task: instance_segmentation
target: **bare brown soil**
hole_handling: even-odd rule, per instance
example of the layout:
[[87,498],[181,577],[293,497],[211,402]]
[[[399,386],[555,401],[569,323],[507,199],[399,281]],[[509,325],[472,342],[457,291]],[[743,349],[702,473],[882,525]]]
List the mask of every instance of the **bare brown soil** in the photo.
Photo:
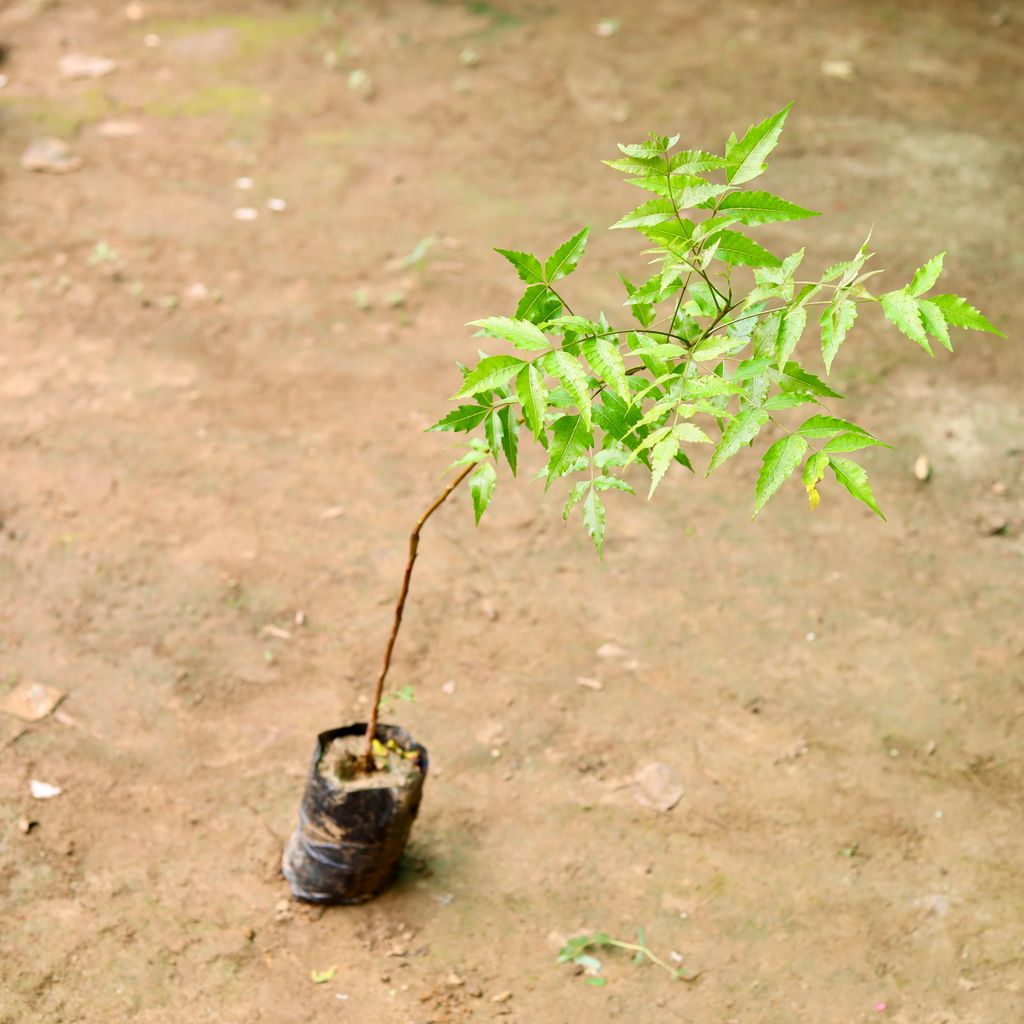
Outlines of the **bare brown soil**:
[[[3,718],[0,756],[0,1021],[164,1024],[453,1021],[586,1022],[1012,1024],[1024,1019],[1024,755],[1024,453],[1020,87],[1024,16],[1016,3],[775,2],[283,4],[145,0],[141,22],[126,18],[123,4],[14,0],[0,11],[8,84],[0,90],[0,452],[0,693],[29,680],[67,690],[59,715],[22,735]],[[791,99],[798,101],[766,187],[827,214],[805,228],[765,228],[765,242],[786,253],[806,239],[814,267],[848,256],[868,232],[898,285],[920,259],[947,248],[951,289],[969,295],[1010,337],[971,336],[934,361],[877,322],[858,330],[838,366],[851,413],[899,447],[868,460],[887,526],[832,489],[812,515],[795,485],[750,526],[754,461],[738,458],[715,480],[670,476],[655,502],[613,502],[604,563],[526,473],[501,487],[479,530],[461,492],[428,524],[392,680],[417,692],[394,712],[431,751],[432,773],[402,880],[372,905],[322,912],[291,904],[278,869],[318,730],[364,717],[413,521],[438,491],[448,441],[419,431],[443,412],[473,317],[509,309],[517,284],[490,246],[548,250],[586,222],[596,231],[571,293],[582,308],[617,307],[616,268],[643,270],[632,241],[600,231],[636,197],[599,163],[620,142],[662,129],[710,147]],[[603,990],[553,964],[558,936],[592,927],[629,939],[641,925],[655,951],[701,973],[692,985],[608,955]],[[27,143],[45,133],[69,139],[83,166],[67,175],[32,174],[18,165]],[[653,761],[666,763],[686,789],[671,812],[641,805],[632,777]],[[102,80],[62,80],[56,63],[66,51],[114,58],[119,67]],[[346,85],[352,69],[366,69],[375,91],[367,101]],[[610,40],[594,34],[597,19],[618,13],[623,26]],[[63,787],[54,800],[31,799],[31,778]],[[925,485],[911,471],[922,453],[934,471]],[[404,259],[429,237],[422,262]]]

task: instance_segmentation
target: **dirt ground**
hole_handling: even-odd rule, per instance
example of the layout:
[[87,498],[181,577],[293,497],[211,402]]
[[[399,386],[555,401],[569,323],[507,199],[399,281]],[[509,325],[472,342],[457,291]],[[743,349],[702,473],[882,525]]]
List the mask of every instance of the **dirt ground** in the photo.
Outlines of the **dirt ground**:
[[[0,11],[7,83],[0,91],[0,466],[0,695],[29,680],[67,690],[61,714],[24,733],[0,716],[0,1021],[144,1024],[489,1021],[560,1024],[588,1022],[1010,1024],[1024,1020],[1024,614],[1021,86],[1024,9],[1000,2],[520,2],[232,3],[156,0],[135,4],[15,0]],[[830,489],[813,516],[795,485],[750,525],[755,457],[737,458],[713,480],[671,473],[655,501],[613,501],[604,563],[528,473],[506,479],[477,531],[463,492],[428,525],[393,679],[417,695],[393,714],[431,748],[432,772],[401,881],[372,905],[321,912],[290,903],[277,861],[294,819],[316,731],[364,716],[413,520],[437,492],[451,441],[420,429],[443,413],[459,360],[475,351],[465,321],[511,308],[519,284],[490,246],[548,251],[584,223],[596,225],[588,257],[570,285],[576,306],[617,308],[615,269],[643,270],[635,241],[600,231],[637,199],[599,160],[655,128],[709,149],[792,99],[797,102],[765,187],[827,214],[815,222],[762,229],[778,252],[808,241],[812,267],[848,256],[868,232],[895,287],[927,256],[946,248],[950,289],[970,296],[1009,336],[962,335],[957,352],[934,359],[874,319],[857,329],[837,366],[850,414],[898,446],[866,460],[889,524]],[[599,928],[629,940],[642,925],[652,948],[699,975],[691,984],[610,954],[603,989],[554,964],[558,935]],[[67,175],[30,174],[18,164],[27,143],[45,133],[68,139],[83,165]],[[631,778],[651,761],[667,763],[686,791],[670,813],[640,805]],[[65,52],[113,58],[118,67],[102,79],[62,79],[56,65]],[[31,778],[63,787],[54,800],[32,800]],[[372,97],[348,87],[355,69],[368,73]],[[922,485],[911,470],[924,453],[934,474]],[[614,14],[622,27],[603,39],[594,24]]]

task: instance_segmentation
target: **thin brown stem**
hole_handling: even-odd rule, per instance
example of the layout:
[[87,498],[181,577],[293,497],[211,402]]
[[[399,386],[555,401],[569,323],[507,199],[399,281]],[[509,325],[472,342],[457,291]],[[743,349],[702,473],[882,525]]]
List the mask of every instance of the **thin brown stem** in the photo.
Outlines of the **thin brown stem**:
[[429,518],[446,500],[450,495],[470,474],[477,467],[474,463],[465,467],[455,479],[451,481],[440,495],[421,516],[410,534],[408,555],[400,591],[395,608],[393,623],[387,644],[381,669],[377,679],[370,711],[362,760],[363,770],[373,770],[372,742],[375,737],[384,685],[390,666],[392,654],[400,628],[414,564],[417,557],[421,530]]

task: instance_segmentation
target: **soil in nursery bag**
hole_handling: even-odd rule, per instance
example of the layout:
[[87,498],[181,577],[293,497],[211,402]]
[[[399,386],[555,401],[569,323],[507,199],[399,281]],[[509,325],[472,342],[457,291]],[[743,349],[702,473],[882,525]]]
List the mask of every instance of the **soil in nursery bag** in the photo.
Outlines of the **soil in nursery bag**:
[[361,903],[378,894],[394,877],[420,804],[427,767],[426,749],[414,743],[406,732],[396,726],[377,726],[376,771],[368,774],[357,769],[367,726],[359,723],[320,734],[297,824],[283,854],[282,869],[296,899],[318,903]]

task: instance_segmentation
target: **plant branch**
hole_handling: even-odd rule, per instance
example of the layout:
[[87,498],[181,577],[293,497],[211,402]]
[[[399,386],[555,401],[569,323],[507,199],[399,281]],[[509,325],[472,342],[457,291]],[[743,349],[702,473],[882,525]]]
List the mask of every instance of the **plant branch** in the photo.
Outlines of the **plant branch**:
[[375,737],[384,685],[390,666],[392,654],[400,628],[414,564],[417,557],[421,530],[429,518],[446,500],[450,495],[477,467],[475,463],[465,467],[421,516],[410,534],[408,555],[399,596],[395,608],[393,623],[387,644],[381,669],[377,679],[370,711],[362,760],[363,770],[373,770],[372,744]]

